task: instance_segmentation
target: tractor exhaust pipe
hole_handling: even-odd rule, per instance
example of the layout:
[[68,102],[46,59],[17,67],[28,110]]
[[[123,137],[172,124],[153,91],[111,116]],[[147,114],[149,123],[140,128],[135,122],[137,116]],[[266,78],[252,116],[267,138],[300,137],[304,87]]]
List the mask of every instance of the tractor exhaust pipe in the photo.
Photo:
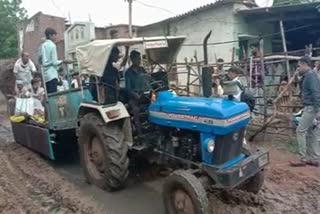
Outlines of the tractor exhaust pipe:
[[211,37],[212,31],[210,31],[206,36],[203,42],[204,61],[204,65],[202,68],[202,86],[203,96],[206,97],[211,97],[212,95],[212,77],[213,67],[209,67],[208,64],[208,50],[207,46],[209,38]]
[[208,65],[208,53],[207,46],[209,38],[211,37],[212,31],[210,31],[206,36],[203,42],[203,48],[204,58],[204,62],[205,66]]

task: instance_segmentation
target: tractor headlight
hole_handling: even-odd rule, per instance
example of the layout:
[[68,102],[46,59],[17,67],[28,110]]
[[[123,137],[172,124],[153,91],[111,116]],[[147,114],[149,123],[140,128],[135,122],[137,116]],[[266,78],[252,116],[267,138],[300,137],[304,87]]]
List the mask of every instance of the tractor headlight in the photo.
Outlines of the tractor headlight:
[[211,139],[211,141],[210,139],[207,145],[207,149],[209,153],[212,153],[214,151],[215,147],[215,141]]

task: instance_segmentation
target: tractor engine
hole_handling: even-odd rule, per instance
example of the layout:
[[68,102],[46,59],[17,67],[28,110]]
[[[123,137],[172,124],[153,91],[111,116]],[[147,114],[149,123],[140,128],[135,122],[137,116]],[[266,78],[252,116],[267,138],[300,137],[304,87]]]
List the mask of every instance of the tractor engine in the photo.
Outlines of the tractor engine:
[[158,142],[158,147],[161,151],[178,158],[199,163],[203,163],[213,165],[222,166],[230,161],[240,159],[245,157],[241,154],[241,149],[244,136],[244,130],[249,121],[250,113],[247,105],[244,103],[222,99],[218,99],[195,97],[184,97],[178,96],[168,90],[157,94],[156,101],[149,106],[149,123],[159,127],[161,131],[158,135],[154,131],[152,134],[157,140],[153,142]]
[[199,138],[199,134],[192,132],[184,130],[176,129],[171,129],[168,133],[167,129],[163,129],[163,133],[167,133],[165,138],[163,140],[159,145],[160,149],[165,152],[176,157],[192,161],[197,162],[200,160],[201,151],[200,150]]

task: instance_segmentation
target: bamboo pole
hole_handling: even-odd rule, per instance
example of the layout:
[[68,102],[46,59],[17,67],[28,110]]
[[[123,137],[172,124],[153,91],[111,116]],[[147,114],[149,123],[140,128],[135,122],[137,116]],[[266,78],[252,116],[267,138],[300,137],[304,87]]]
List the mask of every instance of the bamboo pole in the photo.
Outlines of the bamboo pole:
[[194,57],[196,63],[199,76],[199,83],[200,86],[198,92],[199,94],[203,94],[201,93],[202,91],[202,78],[200,78],[201,74],[202,76],[201,69],[201,64],[198,60],[197,53],[196,51]]
[[233,47],[232,50],[231,65],[234,66],[234,62],[235,60],[234,61],[235,57],[234,59],[235,55],[235,47]]
[[252,89],[252,76],[253,62],[253,57],[252,56],[250,57],[249,68],[250,66],[249,71],[249,88]]
[[[295,56],[287,55],[289,56],[283,55],[274,55],[270,56],[265,56],[264,59],[267,60],[272,60],[276,59],[277,60],[282,59],[297,60],[298,60],[302,57],[300,56]],[[311,60],[315,61],[320,60],[320,57],[310,57]],[[255,58],[254,57],[254,61],[260,61],[259,57]]]
[[267,119],[261,128],[256,131],[249,139],[249,141],[255,140],[254,139],[260,132],[264,131],[271,122],[279,115],[278,110],[277,102],[278,104],[278,102],[289,89],[289,88],[292,84],[300,72],[296,71],[289,81],[288,83],[283,90],[274,101],[273,104],[274,109],[273,113],[271,117]]
[[[265,78],[265,74],[264,57],[264,40],[262,39],[260,39],[260,56],[261,62],[260,60],[261,66],[261,75],[263,91],[264,107],[264,114],[266,115],[267,113],[267,100],[266,95]],[[264,121],[266,121],[266,117],[265,115],[264,117]]]
[[[283,21],[281,19],[280,21],[280,25],[281,35],[283,47],[283,50],[285,54],[285,56],[288,56],[287,50],[286,39],[284,31]],[[290,79],[291,78],[290,69],[289,61],[287,59],[286,61],[286,70],[288,79]]]
[[185,59],[186,66],[187,72],[187,94],[189,97],[190,93],[190,77],[191,71],[190,67],[188,63],[188,59],[186,57]]

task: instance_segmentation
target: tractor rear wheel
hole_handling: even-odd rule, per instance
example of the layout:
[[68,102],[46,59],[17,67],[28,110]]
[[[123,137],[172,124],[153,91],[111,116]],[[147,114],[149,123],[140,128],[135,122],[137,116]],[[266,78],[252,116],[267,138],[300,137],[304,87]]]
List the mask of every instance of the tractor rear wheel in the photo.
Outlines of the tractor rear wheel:
[[179,170],[172,173],[166,180],[163,187],[163,198],[165,207],[167,214],[208,214],[208,201],[207,194],[204,188],[199,179],[189,172],[187,171]]
[[80,158],[84,170],[84,174],[88,182],[108,191],[114,191],[123,188],[129,173],[128,169],[129,161],[127,154],[128,152],[128,146],[124,139],[124,135],[118,125],[114,124],[105,124],[101,117],[94,113],[89,113],[82,118],[80,122],[79,135],[78,141],[79,141]]

